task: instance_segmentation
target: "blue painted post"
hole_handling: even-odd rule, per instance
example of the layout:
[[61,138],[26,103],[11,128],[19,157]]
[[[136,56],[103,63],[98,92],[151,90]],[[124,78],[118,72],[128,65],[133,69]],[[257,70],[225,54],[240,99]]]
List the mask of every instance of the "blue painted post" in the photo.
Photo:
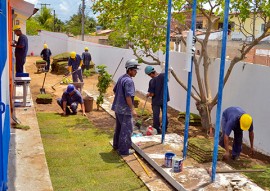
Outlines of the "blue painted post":
[[[192,80],[193,62],[193,58],[192,56],[191,63],[191,69],[188,74],[188,87],[187,91],[186,108],[185,122],[184,139],[183,158],[186,159],[187,152],[188,138],[189,121],[190,115],[190,104],[191,94]],[[193,32],[193,36],[195,36],[196,24],[196,14],[197,0],[194,0],[192,6],[192,20],[191,29]]]
[[160,142],[164,143],[166,126],[166,119],[167,109],[167,105],[168,91],[167,93],[168,85],[168,70],[169,62],[170,44],[170,32],[171,14],[171,7],[172,5],[171,0],[168,0],[168,8],[167,25],[166,43],[166,50],[165,65],[165,69],[164,84],[163,99],[163,104],[162,121],[162,141]]
[[0,39],[0,66],[0,125],[1,129],[0,134],[0,190],[6,191],[7,187],[6,186],[6,182],[4,182],[4,177],[6,177],[7,173],[5,166],[8,165],[4,163],[4,158],[8,157],[4,155],[3,148],[3,139],[4,141],[3,134],[4,129],[3,124],[3,114],[5,111],[5,105],[2,101],[2,83],[4,82],[2,79],[2,73],[7,61],[7,23],[8,19],[7,14],[7,1],[5,0],[1,0],[3,1],[0,1]]
[[222,46],[221,54],[220,71],[219,81],[218,94],[218,98],[216,114],[216,124],[214,142],[214,146],[212,162],[212,174],[211,179],[213,183],[215,180],[216,173],[216,169],[218,153],[219,138],[220,124],[221,112],[222,102],[222,98],[224,79],[224,69],[225,65],[226,49],[227,40],[228,28],[228,20],[229,8],[230,0],[225,0],[225,7],[224,16],[223,27]]

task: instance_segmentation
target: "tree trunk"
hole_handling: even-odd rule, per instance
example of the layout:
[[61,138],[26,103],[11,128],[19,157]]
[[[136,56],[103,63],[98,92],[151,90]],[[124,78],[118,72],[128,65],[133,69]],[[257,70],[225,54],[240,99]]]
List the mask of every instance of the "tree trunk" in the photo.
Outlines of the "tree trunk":
[[196,103],[197,110],[198,110],[201,117],[201,120],[202,130],[208,134],[209,136],[213,136],[213,132],[211,120],[211,111],[206,103]]

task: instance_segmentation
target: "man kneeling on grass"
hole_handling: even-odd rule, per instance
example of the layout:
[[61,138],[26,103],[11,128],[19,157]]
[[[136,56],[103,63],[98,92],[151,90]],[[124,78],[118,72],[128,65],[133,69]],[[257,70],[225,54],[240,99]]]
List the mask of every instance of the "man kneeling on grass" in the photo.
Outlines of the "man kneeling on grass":
[[62,95],[62,98],[58,98],[57,101],[58,105],[62,108],[64,112],[63,114],[66,115],[76,115],[77,113],[78,104],[80,103],[81,104],[82,114],[84,116],[86,116],[84,104],[83,99],[81,93],[77,90],[75,88],[73,84],[69,84],[66,90]]

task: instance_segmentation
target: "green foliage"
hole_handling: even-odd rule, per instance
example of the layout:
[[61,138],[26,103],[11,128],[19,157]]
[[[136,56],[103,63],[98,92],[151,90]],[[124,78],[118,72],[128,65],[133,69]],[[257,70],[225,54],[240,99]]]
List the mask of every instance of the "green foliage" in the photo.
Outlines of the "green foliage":
[[[130,168],[112,148],[109,143],[113,135],[113,128],[104,130],[94,127],[92,123],[85,117],[78,115],[66,117],[53,113],[37,113],[37,116],[45,152],[46,159],[50,173],[50,176],[54,190],[92,190],[99,191],[122,190],[135,190],[146,191],[147,189],[141,180],[140,181]],[[121,177],[121,181],[119,181],[119,177]]]
[[36,35],[38,34],[38,30],[39,30],[43,29],[41,25],[33,18],[29,18],[31,19],[26,20],[26,34],[29,35]]
[[52,31],[53,25],[53,16],[51,12],[52,12],[52,10],[48,8],[45,7],[40,10],[40,14],[36,15],[35,18],[41,25],[42,26],[46,29]]
[[38,34],[38,30],[44,30],[60,32],[65,30],[64,24],[61,20],[57,18],[57,15],[54,19],[54,17],[52,13],[52,9],[51,9],[44,7],[33,17],[32,17],[26,21],[26,29],[27,29],[26,33],[29,35],[36,35]]
[[110,34],[108,38],[109,45],[117,47],[121,47],[121,48],[125,47],[126,44],[127,46],[127,42],[125,38],[123,38],[124,34],[119,32],[120,31],[115,31],[111,33]]
[[[69,21],[67,21],[66,26],[66,31],[74,35],[79,35],[81,34],[82,24],[81,26],[82,20],[82,11],[81,6],[80,4],[77,14],[75,14],[71,16]],[[96,28],[96,22],[94,18],[92,17],[87,16],[87,14],[85,14],[84,23],[84,30],[85,34],[88,34],[92,32],[95,32]]]
[[[167,0],[132,0],[123,1],[115,0],[110,1],[104,0],[96,0],[92,8],[94,12],[99,12],[100,14],[98,17],[98,22],[103,24],[109,28],[114,29],[122,36],[123,40],[117,41],[117,46],[124,46],[128,42],[132,42],[136,48],[145,49],[150,50],[154,52],[158,51],[160,47],[165,46],[165,40],[167,12]],[[178,1],[174,3],[174,9],[178,9],[184,2]],[[120,45],[118,43],[122,44]]]
[[111,76],[106,70],[106,67],[108,66],[103,65],[99,65],[98,67],[97,65],[99,75],[98,77],[98,81],[97,86],[99,93],[99,95],[97,99],[97,105],[99,105],[103,104],[104,99],[104,95],[107,91],[107,90],[110,85],[111,81],[112,81]]
[[83,73],[83,75],[87,77],[91,76],[96,73],[94,69],[95,68],[91,68],[88,70],[85,69]]

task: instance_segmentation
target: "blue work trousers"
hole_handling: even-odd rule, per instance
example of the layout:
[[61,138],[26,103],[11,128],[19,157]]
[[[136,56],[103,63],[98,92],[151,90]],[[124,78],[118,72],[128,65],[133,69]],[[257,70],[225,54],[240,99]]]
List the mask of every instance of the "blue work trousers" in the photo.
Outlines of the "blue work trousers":
[[46,63],[47,63],[45,67],[45,70],[48,71],[49,71],[50,67],[50,59],[45,59]]
[[23,73],[23,67],[25,63],[26,59],[25,57],[21,56],[16,56],[16,73]]
[[[232,156],[239,157],[242,150],[242,143],[243,135],[243,131],[238,132],[234,131],[234,136],[232,150]],[[221,147],[225,148],[224,142],[224,138],[225,132],[223,131],[220,137],[219,144]],[[221,123],[222,128],[225,127],[225,123],[226,123],[223,117]]]
[[[72,104],[66,106],[66,113],[67,115],[71,114],[75,114],[73,115],[77,114],[78,103],[76,102],[75,102],[71,103]],[[58,105],[63,109],[63,102],[61,98],[58,98],[57,101]]]
[[73,70],[74,73],[72,73],[72,78],[73,82],[78,82],[78,77],[80,80],[80,82],[83,82],[82,71],[83,70],[78,70],[74,72]]
[[129,154],[129,150],[131,147],[132,143],[131,139],[133,128],[132,120],[132,116],[131,115],[127,115],[115,113],[116,119],[116,124],[113,141],[113,148],[118,151],[120,155],[127,155]]
[[[163,113],[163,106],[161,105],[153,105],[152,103],[153,119],[153,126],[157,131],[158,134],[162,133],[161,132],[161,127],[162,129],[160,122],[160,109]],[[168,119],[167,114],[166,112],[166,123],[165,132],[167,132],[168,123]]]

